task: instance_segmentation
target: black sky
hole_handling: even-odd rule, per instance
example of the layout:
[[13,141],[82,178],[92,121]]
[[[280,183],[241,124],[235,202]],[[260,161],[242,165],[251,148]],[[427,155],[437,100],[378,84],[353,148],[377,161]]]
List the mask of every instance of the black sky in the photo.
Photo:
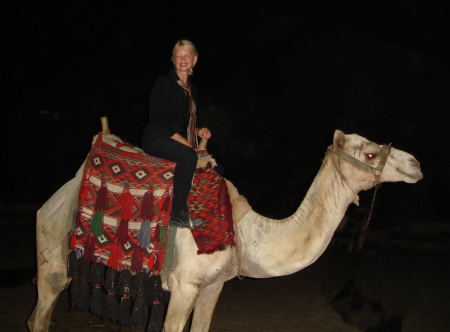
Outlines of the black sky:
[[[209,1],[160,2],[148,1],[130,4],[108,1],[50,1],[11,3],[2,6],[4,65],[5,95],[3,145],[8,156],[6,180],[1,200],[42,203],[59,187],[73,176],[89,151],[92,138],[100,129],[99,117],[108,116],[112,132],[138,146],[147,120],[149,92],[157,77],[171,70],[170,53],[176,41],[183,38],[192,39],[201,54],[193,77],[199,88],[199,117],[214,131],[209,150],[226,168],[225,176],[231,180],[257,211],[276,217],[285,217],[296,209],[319,168],[327,146],[331,144],[335,128],[359,134],[378,143],[387,143],[413,154],[421,163],[425,178],[416,185],[386,184],[379,195],[380,214],[385,219],[410,219],[445,218],[445,206],[448,200],[449,172],[447,135],[449,102],[450,9],[447,1],[396,0],[388,1],[284,1],[213,4]],[[362,201],[372,198],[363,194]]]

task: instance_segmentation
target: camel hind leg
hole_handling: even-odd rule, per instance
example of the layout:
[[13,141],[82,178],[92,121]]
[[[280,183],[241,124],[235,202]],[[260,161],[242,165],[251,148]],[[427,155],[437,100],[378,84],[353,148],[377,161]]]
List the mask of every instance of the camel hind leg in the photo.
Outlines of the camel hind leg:
[[207,332],[209,329],[215,307],[221,292],[224,284],[223,282],[220,282],[209,285],[202,290],[197,299],[194,309],[193,320],[190,332]]
[[60,292],[69,285],[70,280],[67,276],[67,259],[69,252],[67,236],[56,249],[50,252],[46,244],[46,240],[42,233],[38,229],[37,240],[38,258],[37,277],[38,299],[35,307],[30,317],[27,322],[28,328],[33,332],[44,332],[48,331],[52,313],[58,299]]

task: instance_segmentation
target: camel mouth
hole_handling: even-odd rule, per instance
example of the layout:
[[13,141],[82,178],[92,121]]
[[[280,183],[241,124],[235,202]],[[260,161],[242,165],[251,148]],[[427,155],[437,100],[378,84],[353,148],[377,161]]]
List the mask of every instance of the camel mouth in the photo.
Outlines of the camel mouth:
[[408,173],[397,167],[396,170],[402,175],[403,181],[407,182],[408,183],[415,183],[422,179],[423,178],[423,174],[419,168],[413,173],[412,174]]

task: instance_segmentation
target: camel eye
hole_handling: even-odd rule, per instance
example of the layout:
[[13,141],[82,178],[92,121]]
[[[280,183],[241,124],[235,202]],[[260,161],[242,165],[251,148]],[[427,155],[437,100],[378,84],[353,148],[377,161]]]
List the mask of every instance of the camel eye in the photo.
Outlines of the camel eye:
[[373,159],[377,157],[377,155],[375,154],[370,153],[366,154],[366,157],[369,159]]

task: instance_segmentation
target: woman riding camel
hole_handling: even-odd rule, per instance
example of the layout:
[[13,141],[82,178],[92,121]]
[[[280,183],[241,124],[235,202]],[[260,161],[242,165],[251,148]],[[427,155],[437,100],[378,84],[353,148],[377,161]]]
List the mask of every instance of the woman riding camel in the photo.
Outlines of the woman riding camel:
[[197,88],[190,77],[198,59],[198,53],[193,43],[187,40],[181,40],[176,43],[172,53],[172,60],[174,67],[169,73],[158,78],[150,94],[150,102],[149,123],[146,128],[143,137],[143,149],[148,154],[175,162],[176,164],[173,186],[174,195],[171,216],[169,225],[183,228],[196,227],[202,224],[201,219],[193,219],[190,215],[187,204],[188,197],[197,161],[197,155],[195,150],[197,146],[197,136],[203,139],[211,138],[211,132],[206,128],[196,128]]

